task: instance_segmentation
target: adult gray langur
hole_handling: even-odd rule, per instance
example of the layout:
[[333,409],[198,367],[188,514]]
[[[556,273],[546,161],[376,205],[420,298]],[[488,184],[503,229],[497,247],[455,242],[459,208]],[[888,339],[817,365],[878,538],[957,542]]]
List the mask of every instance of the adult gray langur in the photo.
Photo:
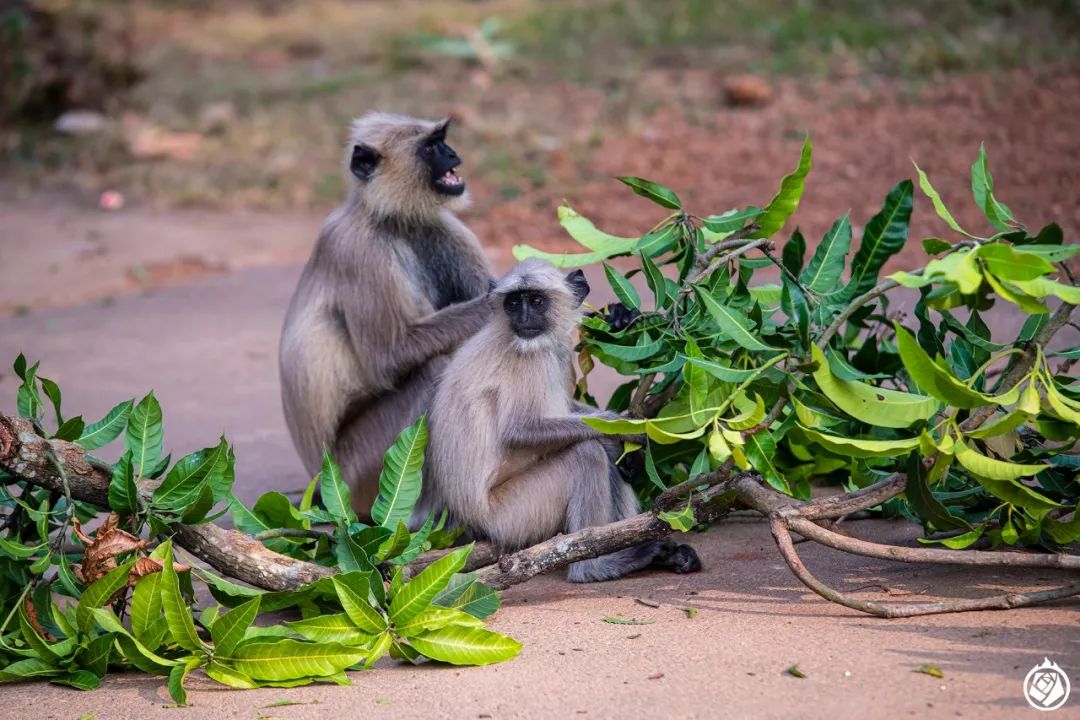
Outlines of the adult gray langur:
[[485,297],[491,282],[491,270],[474,234],[453,214],[467,203],[466,183],[455,172],[462,160],[446,142],[449,120],[438,122],[372,112],[353,122],[345,157],[350,182],[346,201],[328,216],[290,304],[280,344],[279,355],[284,411],[292,439],[309,473],[319,471],[323,449],[329,450],[341,466],[358,514],[367,516],[377,491],[383,455],[399,432],[429,408],[436,381],[450,353],[484,324],[491,313]]
[[[491,314],[485,325],[461,346],[447,365],[433,401],[429,419],[430,433],[420,514],[446,507],[454,523],[465,526],[473,535],[491,540],[503,551],[512,551],[557,535],[619,520],[641,512],[632,489],[622,478],[602,444],[606,436],[583,423],[580,408],[571,398],[573,333],[581,304],[590,289],[580,269],[566,276],[547,262],[531,259],[518,264],[490,293]],[[576,582],[609,580],[655,564],[680,573],[700,570],[701,562],[692,547],[668,542],[651,542],[570,565],[567,578]]]

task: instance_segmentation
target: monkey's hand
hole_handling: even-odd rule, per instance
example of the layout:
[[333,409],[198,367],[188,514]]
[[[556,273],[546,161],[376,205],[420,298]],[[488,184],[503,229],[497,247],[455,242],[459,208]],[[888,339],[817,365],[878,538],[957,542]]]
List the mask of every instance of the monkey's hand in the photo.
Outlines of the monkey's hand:
[[593,317],[599,317],[608,323],[612,332],[618,332],[626,328],[634,322],[641,314],[637,309],[633,309],[626,307],[622,302],[617,302],[606,305],[596,312],[587,314]]

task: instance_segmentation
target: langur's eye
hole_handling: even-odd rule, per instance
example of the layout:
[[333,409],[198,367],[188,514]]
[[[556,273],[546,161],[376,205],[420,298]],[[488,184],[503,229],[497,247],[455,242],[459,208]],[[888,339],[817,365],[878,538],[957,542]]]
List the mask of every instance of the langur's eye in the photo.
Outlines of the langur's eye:
[[544,298],[540,295],[536,295],[531,297],[529,301],[531,306],[538,308],[542,306],[544,302]]
[[520,301],[515,299],[516,300],[509,300],[505,303],[505,307],[510,310],[517,310],[520,306]]

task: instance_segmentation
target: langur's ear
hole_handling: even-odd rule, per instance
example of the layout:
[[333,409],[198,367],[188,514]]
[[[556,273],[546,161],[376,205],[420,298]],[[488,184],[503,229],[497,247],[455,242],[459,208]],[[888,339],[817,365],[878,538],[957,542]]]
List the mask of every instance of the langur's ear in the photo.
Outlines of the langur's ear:
[[429,139],[435,142],[444,142],[451,123],[451,118],[447,118],[438,124],[436,128],[429,137]]
[[350,165],[351,172],[359,179],[366,182],[371,179],[381,159],[381,157],[375,149],[367,145],[361,144],[355,144],[353,150]]
[[590,287],[582,270],[578,269],[566,275],[565,281],[578,305],[582,303],[590,291]]

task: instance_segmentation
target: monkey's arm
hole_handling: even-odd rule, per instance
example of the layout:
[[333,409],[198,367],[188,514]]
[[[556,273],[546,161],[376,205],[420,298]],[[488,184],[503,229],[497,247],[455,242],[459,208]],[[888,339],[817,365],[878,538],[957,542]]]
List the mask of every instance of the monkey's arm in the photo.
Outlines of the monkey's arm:
[[555,417],[534,418],[527,421],[511,423],[502,433],[501,440],[506,447],[514,449],[531,449],[543,451],[554,450],[583,441],[610,439],[615,436],[605,434],[585,424],[582,418],[589,417],[608,417],[611,413],[598,413],[591,415],[571,415]]
[[[392,342],[382,344],[373,342],[357,342],[355,350],[359,356],[373,356],[376,375],[394,382],[408,375],[433,357],[451,351],[478,331],[486,322],[490,314],[490,307],[484,295],[465,302],[450,305],[429,315],[410,325]],[[355,338],[363,337],[358,333],[349,333]]]

